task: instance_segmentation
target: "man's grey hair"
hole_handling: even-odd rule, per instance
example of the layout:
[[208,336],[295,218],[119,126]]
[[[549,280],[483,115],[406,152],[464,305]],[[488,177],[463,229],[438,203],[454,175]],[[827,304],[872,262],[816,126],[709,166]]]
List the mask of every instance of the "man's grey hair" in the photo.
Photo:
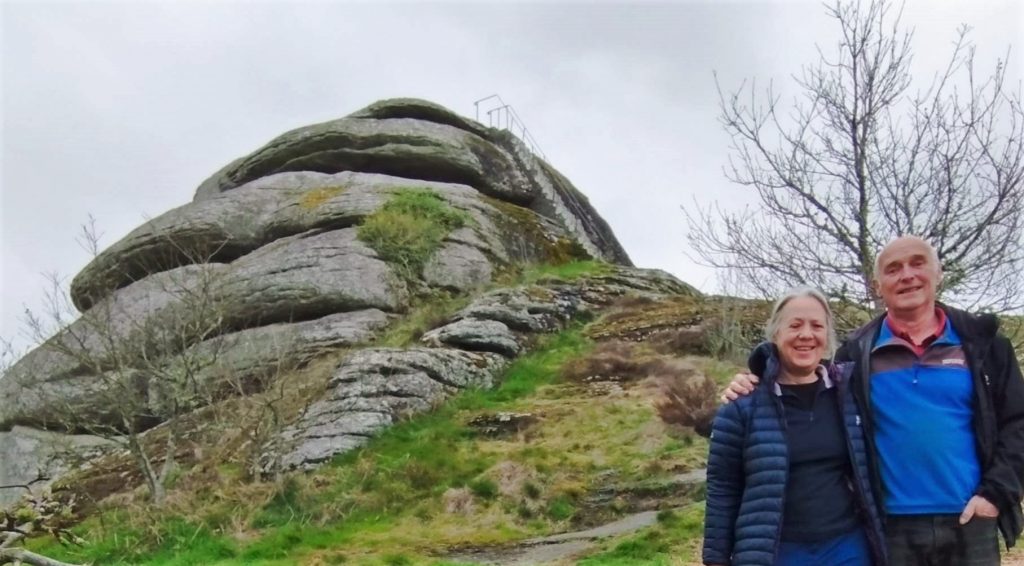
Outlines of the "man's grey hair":
[[837,341],[833,314],[827,299],[821,291],[813,287],[807,286],[801,286],[789,289],[782,296],[778,298],[774,304],[765,329],[765,338],[769,341],[774,342],[782,323],[781,312],[788,302],[796,298],[807,297],[814,299],[823,307],[826,315],[826,331],[827,341],[825,347],[826,358],[831,358],[834,353]]
[[929,257],[941,275],[942,267],[937,250],[929,241],[922,237],[913,235],[904,235],[893,239],[881,249],[874,259],[874,263],[873,280],[880,281],[881,259],[882,254],[889,245],[899,239],[910,239],[918,241],[924,245],[928,251]]

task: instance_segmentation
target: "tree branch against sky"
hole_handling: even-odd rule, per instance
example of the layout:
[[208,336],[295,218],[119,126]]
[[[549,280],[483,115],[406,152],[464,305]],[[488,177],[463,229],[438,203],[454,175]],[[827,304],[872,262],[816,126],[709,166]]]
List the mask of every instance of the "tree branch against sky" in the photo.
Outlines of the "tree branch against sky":
[[862,2],[838,1],[825,9],[838,30],[834,50],[818,47],[817,59],[791,78],[798,95],[787,105],[771,83],[764,89],[753,80],[728,93],[718,84],[722,125],[733,139],[726,177],[755,191],[761,204],[738,212],[700,203],[683,208],[689,221],[688,239],[704,264],[742,271],[751,289],[771,296],[792,285],[813,284],[835,297],[879,306],[871,286],[876,252],[891,238],[904,234],[920,235],[935,244],[946,274],[944,298],[963,306],[1004,312],[1024,307],[1022,216],[1024,209],[1024,122],[1019,85],[1006,84],[1006,57],[996,60],[990,72],[978,72],[967,26],[957,29],[947,65],[924,82],[911,77],[913,30],[903,23],[901,5],[876,0]]

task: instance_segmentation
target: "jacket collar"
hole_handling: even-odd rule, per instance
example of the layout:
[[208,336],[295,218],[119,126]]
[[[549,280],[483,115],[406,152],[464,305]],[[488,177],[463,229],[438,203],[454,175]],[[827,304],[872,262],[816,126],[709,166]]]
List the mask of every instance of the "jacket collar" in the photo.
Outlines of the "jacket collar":
[[[819,364],[815,371],[815,372],[819,378],[818,384],[819,384],[817,391],[827,390],[834,387],[834,383],[825,366]],[[781,385],[776,379],[773,384],[773,388],[776,395],[781,397],[783,393]]]
[[[771,342],[765,341],[756,346],[748,358],[748,366],[751,372],[759,377],[763,384],[770,385],[777,395],[782,392],[777,382],[781,367],[777,346]],[[830,388],[834,385],[831,373],[825,366],[819,365],[817,372],[822,377],[825,388]]]
[[[999,327],[998,318],[994,315],[986,313],[977,315],[937,302],[936,305],[945,312],[949,323],[964,342],[973,342],[979,340],[990,340],[995,337]],[[860,343],[864,350],[870,351],[880,332],[886,313],[883,312],[868,323],[853,332],[850,336],[850,340]]]

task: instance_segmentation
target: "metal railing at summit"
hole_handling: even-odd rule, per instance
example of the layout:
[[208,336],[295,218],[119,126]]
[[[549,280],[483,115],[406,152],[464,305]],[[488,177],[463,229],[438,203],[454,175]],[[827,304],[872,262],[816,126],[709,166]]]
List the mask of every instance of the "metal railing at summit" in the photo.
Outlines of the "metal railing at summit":
[[[474,102],[477,122],[485,123],[488,127],[507,130],[518,137],[533,153],[546,160],[546,156],[522,120],[511,105],[504,102],[498,94],[494,94]],[[481,110],[486,117],[486,121],[481,121]]]

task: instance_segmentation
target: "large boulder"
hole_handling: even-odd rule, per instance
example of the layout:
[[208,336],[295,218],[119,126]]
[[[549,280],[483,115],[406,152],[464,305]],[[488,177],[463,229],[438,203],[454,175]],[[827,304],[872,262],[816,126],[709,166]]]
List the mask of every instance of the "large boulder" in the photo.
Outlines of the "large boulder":
[[[602,218],[571,183],[508,132],[487,127],[424,100],[398,99],[377,102],[344,118],[291,130],[224,167],[200,185],[193,201],[150,220],[99,254],[72,281],[71,298],[81,316],[13,366],[0,382],[0,432],[24,424],[63,431],[88,429],[87,421],[103,426],[154,425],[171,413],[219,401],[225,395],[255,392],[276,373],[342,348],[372,345],[377,333],[424,297],[439,292],[471,294],[527,264],[590,258],[627,267],[631,262]],[[677,293],[683,284],[647,271],[624,269],[582,285],[553,284],[528,290],[498,290],[485,295],[413,350],[371,349],[356,353],[336,374],[332,392],[279,442],[293,445],[286,465],[301,468],[335,453],[328,439],[345,437],[347,446],[407,412],[432,406],[461,387],[492,385],[504,365],[527,347],[523,333],[553,331],[580,312],[624,293]],[[410,195],[442,209],[443,233],[422,239],[430,248],[412,264],[360,230],[364,227],[402,228],[396,213],[410,223],[434,216],[395,212]],[[184,375],[191,395],[185,402],[168,402]],[[138,407],[143,416],[123,414],[125,406]],[[339,418],[350,404],[361,412]]]
[[516,137],[507,131],[484,127],[433,103],[415,99],[392,99],[378,102],[345,118],[296,129],[279,136],[251,154],[233,162],[202,183],[197,190],[195,200],[202,200],[233,189],[251,180],[281,171],[358,171],[380,173],[403,177],[465,184],[500,200],[521,205],[558,221],[595,257],[616,263],[629,264],[629,258],[609,228],[579,191],[552,167],[534,154]]
[[286,171],[315,171],[327,173],[350,171],[381,173],[407,178],[463,184],[476,187],[484,193],[499,199],[519,204],[528,204],[534,196],[529,183],[507,152],[476,134],[437,122],[405,118],[365,119],[344,118],[291,130],[281,135],[253,153],[230,164],[202,183],[196,192],[196,200],[211,198],[258,178]]
[[[374,212],[398,192],[410,188],[430,190],[469,216],[471,225],[451,233],[447,239],[452,243],[439,253],[425,275],[442,284],[460,285],[489,279],[490,257],[498,262],[546,260],[553,246],[568,235],[557,223],[512,204],[485,197],[470,186],[345,171],[334,174],[310,172],[280,173],[256,180],[211,199],[195,201],[158,216],[104,250],[73,279],[70,293],[77,307],[85,311],[117,289],[154,273],[200,262],[234,262],[278,240],[308,233],[349,229]],[[451,280],[464,264],[478,271],[466,276],[467,281]],[[481,269],[481,255],[489,264]]]
[[410,415],[423,412],[436,406],[450,396],[466,388],[490,388],[507,362],[502,356],[490,353],[472,352],[444,348],[384,349],[373,348],[359,351],[340,365],[330,383],[327,395],[310,406],[300,421],[286,428],[266,450],[264,471],[314,467],[334,456],[359,446],[383,429]]
[[8,432],[0,432],[0,485],[10,488],[0,490],[0,509],[18,501],[29,490],[38,494],[63,473],[75,468],[80,468],[90,460],[118,446],[111,440],[89,435],[67,435],[17,426]]

